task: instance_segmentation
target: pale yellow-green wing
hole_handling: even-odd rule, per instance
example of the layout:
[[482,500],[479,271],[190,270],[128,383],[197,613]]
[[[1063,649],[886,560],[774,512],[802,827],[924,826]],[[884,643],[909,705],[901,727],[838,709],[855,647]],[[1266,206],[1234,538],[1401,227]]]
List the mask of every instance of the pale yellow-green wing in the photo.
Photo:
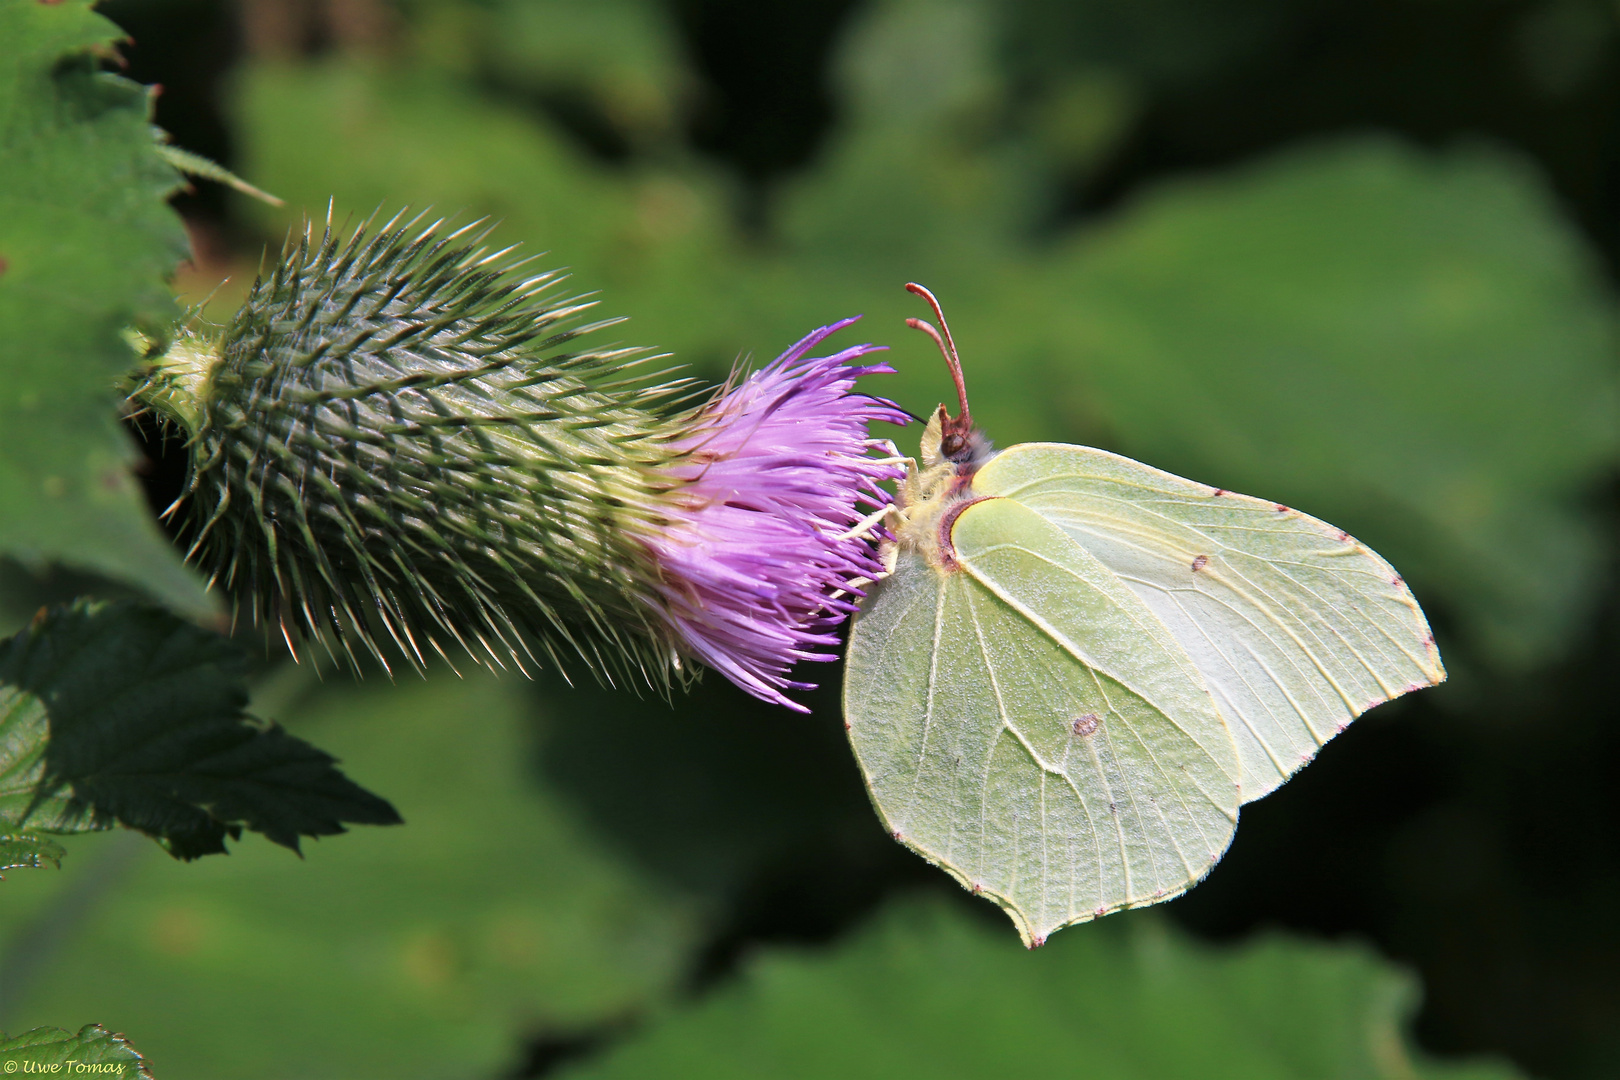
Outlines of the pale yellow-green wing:
[[874,588],[854,622],[847,658],[844,716],[876,807],[894,837],[1003,906],[1030,945],[1064,925],[1177,896],[1202,877],[1226,849],[1236,826],[1239,797],[1237,744],[1189,659],[1137,595],[1051,522],[1011,500],[993,499],[966,508],[951,529],[959,570],[936,569],[914,552],[902,552],[894,573]]
[[999,454],[976,474],[973,491],[1014,500],[1053,522],[1122,579],[1144,601],[1192,659],[1238,737],[1245,803],[1261,797],[1279,786],[1359,714],[1391,698],[1446,678],[1429,626],[1408,586],[1387,562],[1343,531],[1288,507],[1208,487],[1105,451],[1062,444],[1023,444]]

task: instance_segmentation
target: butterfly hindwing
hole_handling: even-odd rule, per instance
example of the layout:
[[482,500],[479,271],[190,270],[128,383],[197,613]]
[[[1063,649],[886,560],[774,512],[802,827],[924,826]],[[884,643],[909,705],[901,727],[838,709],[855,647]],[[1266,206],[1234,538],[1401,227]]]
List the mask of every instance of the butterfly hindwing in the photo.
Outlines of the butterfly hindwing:
[[845,687],[846,723],[877,808],[896,837],[1006,908],[1027,941],[1036,944],[1060,926],[1179,894],[1203,876],[1225,850],[1235,827],[1239,801],[1237,744],[1190,660],[1136,594],[1052,522],[1012,500],[991,499],[962,510],[951,530],[956,566],[933,567],[915,550],[901,551],[894,574],[874,588],[852,628]]
[[991,459],[974,477],[973,492],[1016,501],[1055,525],[1122,579],[1158,618],[1191,658],[1237,735],[1245,803],[1276,788],[1358,715],[1385,700],[1445,679],[1430,629],[1410,590],[1387,562],[1345,532],[1285,506],[1210,488],[1108,452],[1086,447],[1037,443],[1015,446]]

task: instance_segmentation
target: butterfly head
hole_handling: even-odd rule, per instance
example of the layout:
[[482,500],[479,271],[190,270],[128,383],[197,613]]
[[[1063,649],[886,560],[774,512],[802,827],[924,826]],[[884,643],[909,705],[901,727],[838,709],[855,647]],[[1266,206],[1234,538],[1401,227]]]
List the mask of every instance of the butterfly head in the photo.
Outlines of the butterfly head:
[[995,453],[988,439],[972,423],[960,362],[937,299],[922,285],[908,284],[905,288],[930,302],[942,330],[921,319],[907,319],[907,325],[927,333],[937,344],[951,372],[958,394],[959,412],[953,416],[943,403],[929,420],[922,436],[918,462],[912,466],[896,494],[892,541],[887,542],[883,554],[885,565],[892,565],[895,548],[916,551],[930,565],[947,572],[957,568],[949,540],[950,525],[965,506],[980,499],[972,490],[973,476]]
[[994,455],[993,445],[981,429],[959,423],[961,417],[952,418],[944,405],[940,405],[923,432],[920,448],[920,458],[924,466],[951,465],[958,474],[969,476]]

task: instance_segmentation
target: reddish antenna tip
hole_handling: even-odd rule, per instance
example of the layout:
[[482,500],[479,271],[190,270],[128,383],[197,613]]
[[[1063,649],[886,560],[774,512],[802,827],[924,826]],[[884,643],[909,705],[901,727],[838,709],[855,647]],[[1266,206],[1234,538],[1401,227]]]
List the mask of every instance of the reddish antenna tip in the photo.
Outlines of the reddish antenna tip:
[[972,426],[964,379],[958,354],[941,306],[932,292],[920,284],[913,282],[905,284],[906,290],[925,299],[931,307],[939,323],[939,331],[924,320],[907,317],[906,326],[925,332],[935,341],[947,363],[957,390],[960,410],[958,415],[950,419],[952,429],[964,436],[971,432]]

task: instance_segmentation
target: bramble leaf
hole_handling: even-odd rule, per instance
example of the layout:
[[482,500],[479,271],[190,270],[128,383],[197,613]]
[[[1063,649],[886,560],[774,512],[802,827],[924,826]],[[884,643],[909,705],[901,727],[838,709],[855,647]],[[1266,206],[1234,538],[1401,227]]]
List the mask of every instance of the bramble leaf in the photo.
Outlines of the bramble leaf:
[[[620,1026],[678,992],[711,928],[709,905],[660,886],[584,820],[568,799],[534,780],[535,758],[549,754],[527,683],[476,672],[461,680],[440,667],[430,679],[316,682],[303,668],[264,687],[293,731],[339,753],[352,776],[391,793],[411,827],[357,830],[340,844],[311,844],[296,867],[271,845],[243,843],[229,859],[208,859],[180,868],[134,837],[98,833],[72,837],[61,873],[17,875],[0,887],[0,962],[6,1019],[21,1028],[63,1017],[116,1017],[166,1076],[234,1080],[342,1077],[346,1080],[517,1075],[513,1056],[520,1038],[571,1039]],[[66,934],[55,934],[63,909],[91,891],[101,898]],[[560,691],[548,713],[588,708]]]
[[0,647],[0,828],[69,832],[106,828],[116,823],[145,832],[182,860],[227,850],[224,841],[249,828],[296,852],[301,837],[344,833],[344,823],[395,824],[400,817],[389,803],[357,786],[336,769],[334,759],[279,727],[248,718],[243,655],[228,641],[158,609],[122,604],[81,604],[45,615]]
[[7,1074],[15,1072],[68,1072],[131,1076],[150,1080],[151,1074],[145,1058],[131,1046],[123,1035],[115,1034],[98,1024],[88,1024],[75,1033],[60,1028],[42,1027],[33,1029],[13,1038],[0,1033],[0,1070]]
[[0,10],[0,161],[0,362],[7,389],[0,397],[0,550],[31,562],[57,561],[132,582],[191,616],[211,615],[216,608],[156,525],[129,470],[135,448],[118,423],[118,381],[135,359],[120,334],[130,324],[165,325],[177,312],[163,282],[188,251],[180,220],[164,201],[180,184],[180,177],[163,158],[150,121],[151,103],[146,88],[98,69],[99,61],[123,35],[84,0],[57,3],[7,3]]
[[48,838],[25,832],[12,834],[0,835],[0,871],[18,868],[40,868],[48,862],[58,867],[65,852],[61,846]]

